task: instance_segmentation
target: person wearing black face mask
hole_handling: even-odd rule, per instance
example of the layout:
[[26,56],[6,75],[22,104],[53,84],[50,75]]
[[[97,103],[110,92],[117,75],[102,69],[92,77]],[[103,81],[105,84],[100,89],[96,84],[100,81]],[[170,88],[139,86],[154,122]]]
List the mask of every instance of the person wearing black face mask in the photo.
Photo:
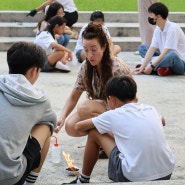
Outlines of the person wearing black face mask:
[[137,66],[133,71],[134,74],[142,74],[140,73],[149,74],[156,74],[160,76],[167,76],[173,74],[180,75],[184,75],[185,71],[185,35],[183,31],[178,24],[175,23],[168,20],[168,8],[162,3],[158,2],[151,5],[148,9],[149,14],[148,21],[151,25],[157,24],[153,34],[152,41],[150,47],[146,45],[140,45],[138,49],[140,55],[143,59],[143,63]]
[[156,25],[156,21],[155,23],[154,18],[148,17],[148,22],[152,25]]

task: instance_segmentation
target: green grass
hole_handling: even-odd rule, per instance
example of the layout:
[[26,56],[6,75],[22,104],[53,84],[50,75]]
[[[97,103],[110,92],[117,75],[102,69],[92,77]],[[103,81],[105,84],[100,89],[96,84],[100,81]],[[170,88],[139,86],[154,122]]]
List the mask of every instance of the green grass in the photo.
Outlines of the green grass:
[[[77,6],[79,11],[92,11],[96,10],[109,11],[137,11],[137,0],[74,0]],[[36,7],[45,1],[46,0],[9,0],[3,1],[5,0],[0,0],[0,10],[29,10],[34,8],[35,7]],[[167,5],[170,11],[174,11],[185,12],[184,0],[162,0],[160,1]]]

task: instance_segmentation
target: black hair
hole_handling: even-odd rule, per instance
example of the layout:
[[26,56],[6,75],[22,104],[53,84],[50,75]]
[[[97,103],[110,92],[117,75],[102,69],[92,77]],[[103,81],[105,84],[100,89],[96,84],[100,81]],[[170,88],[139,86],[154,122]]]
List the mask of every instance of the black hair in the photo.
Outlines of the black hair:
[[53,39],[54,37],[55,39],[54,34],[53,30],[56,25],[60,26],[64,24],[65,22],[66,24],[66,19],[63,17],[57,15],[53,17],[48,21],[48,24],[45,30],[49,32],[50,32],[53,37]]
[[104,21],[104,16],[103,12],[102,12],[98,10],[96,11],[95,11],[91,14],[90,19],[90,21],[94,21],[98,19],[102,19],[103,23]]
[[154,13],[156,15],[161,15],[162,18],[165,19],[168,17],[168,13],[169,11],[167,7],[162,3],[160,2],[156,2],[158,3],[154,3],[148,8],[148,12],[150,13]]
[[24,42],[17,42],[10,47],[7,52],[7,61],[9,68],[9,73],[12,74],[21,74],[25,75],[28,70],[33,67],[37,67],[37,69],[42,68],[46,60],[46,54],[44,50],[40,47],[32,43]]
[[137,85],[133,78],[126,76],[121,76],[119,77],[113,77],[107,82],[106,87],[106,93],[107,99],[109,96],[113,96],[117,98],[121,101],[123,102],[132,100],[136,97],[137,89]]
[[48,22],[50,19],[56,15],[57,15],[58,10],[61,8],[62,8],[64,12],[64,8],[63,5],[57,2],[52,3],[51,6],[50,4],[45,16],[38,22],[38,26],[37,26],[40,31],[40,29],[41,25],[43,21],[44,21]]

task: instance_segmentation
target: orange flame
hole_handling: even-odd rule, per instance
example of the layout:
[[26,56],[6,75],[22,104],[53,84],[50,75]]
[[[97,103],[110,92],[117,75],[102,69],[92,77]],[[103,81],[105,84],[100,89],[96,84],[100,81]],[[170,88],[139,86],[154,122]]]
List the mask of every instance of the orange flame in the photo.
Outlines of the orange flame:
[[72,169],[70,170],[74,171],[76,171],[74,170],[78,168],[74,165],[74,160],[70,159],[70,154],[68,153],[62,152],[65,159],[67,163],[69,169]]

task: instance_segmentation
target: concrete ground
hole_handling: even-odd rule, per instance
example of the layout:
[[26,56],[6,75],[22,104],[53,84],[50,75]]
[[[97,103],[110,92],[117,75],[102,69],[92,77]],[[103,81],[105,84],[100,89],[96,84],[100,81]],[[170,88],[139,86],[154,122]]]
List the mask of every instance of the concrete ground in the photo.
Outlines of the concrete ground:
[[[167,140],[176,157],[176,163],[174,172],[170,181],[142,182],[128,183],[135,185],[151,185],[155,184],[174,185],[185,185],[185,162],[184,158],[185,152],[185,113],[184,109],[185,105],[185,76],[175,76],[163,77],[155,76],[135,75],[134,78],[136,80],[138,87],[138,93],[139,101],[145,103],[155,106],[158,110],[166,119],[166,125],[164,128]],[[52,106],[58,117],[59,116],[68,95],[73,87],[80,64],[76,62],[75,58],[74,56],[74,61],[68,64],[71,68],[71,72],[67,74],[63,73],[42,73],[37,81],[36,86],[45,90],[51,101]],[[44,184],[51,185],[58,185],[64,182],[69,182],[76,177],[66,175],[65,170],[67,166],[64,158],[61,153],[61,161],[58,165],[51,162],[51,151],[50,149],[48,155],[38,179],[36,185],[40,185]],[[86,141],[86,137],[76,138],[71,137],[66,134],[64,128],[58,134],[54,134],[58,137],[61,150],[61,152],[69,153],[74,160],[74,164],[81,169],[84,146]],[[91,184],[107,184],[112,183],[107,176],[107,159],[98,160],[91,177]],[[122,52],[119,56],[123,58],[133,70],[135,64],[140,63],[140,57],[132,52]],[[1,63],[0,74],[6,74],[8,70],[6,62],[6,52],[0,52]],[[86,98],[84,93],[80,100]],[[115,183],[118,184],[127,184],[125,183]],[[51,145],[54,141],[52,138]]]

